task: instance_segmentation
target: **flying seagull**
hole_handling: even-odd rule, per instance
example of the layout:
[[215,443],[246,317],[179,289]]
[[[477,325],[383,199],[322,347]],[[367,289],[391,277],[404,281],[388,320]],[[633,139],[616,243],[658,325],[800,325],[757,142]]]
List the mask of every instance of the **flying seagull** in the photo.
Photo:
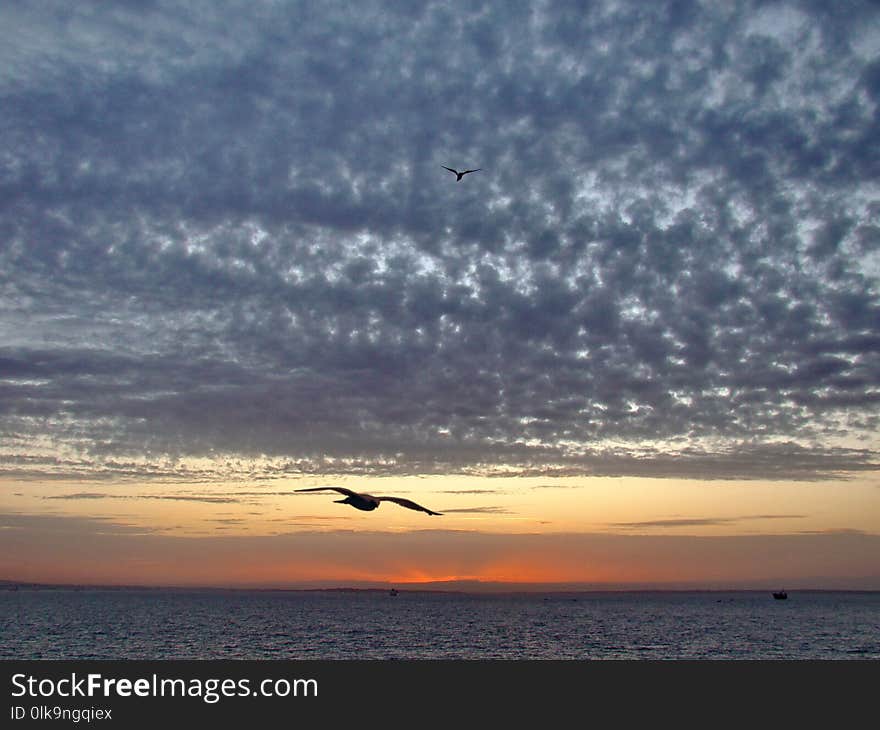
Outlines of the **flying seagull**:
[[298,492],[311,492],[332,490],[348,496],[344,499],[333,501],[337,503],[349,504],[359,510],[370,511],[377,509],[382,501],[390,501],[410,509],[425,512],[429,515],[439,515],[443,514],[428,509],[408,499],[386,496],[374,496],[363,493],[358,493],[342,487],[319,487],[294,490]]
[[457,178],[457,182],[461,181],[462,177],[466,174],[482,170],[480,168],[471,170],[467,170],[460,172],[451,168],[445,166],[441,166],[445,169],[456,174]]

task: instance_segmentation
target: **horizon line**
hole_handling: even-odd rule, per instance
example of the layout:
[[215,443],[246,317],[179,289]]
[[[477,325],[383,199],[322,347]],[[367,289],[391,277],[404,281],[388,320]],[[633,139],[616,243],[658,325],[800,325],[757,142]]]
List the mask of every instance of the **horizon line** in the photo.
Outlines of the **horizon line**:
[[9,579],[0,579],[0,592],[19,589],[152,590],[207,591],[326,592],[388,591],[392,588],[404,592],[459,593],[609,593],[632,592],[763,592],[777,590],[812,592],[880,592],[880,578],[869,576],[846,579],[802,579],[793,583],[765,580],[726,584],[702,582],[636,582],[622,583],[558,582],[527,582],[468,580],[405,582],[381,581],[303,581],[287,585],[269,584],[235,584],[223,585],[201,584],[144,584],[61,582],[44,582]]

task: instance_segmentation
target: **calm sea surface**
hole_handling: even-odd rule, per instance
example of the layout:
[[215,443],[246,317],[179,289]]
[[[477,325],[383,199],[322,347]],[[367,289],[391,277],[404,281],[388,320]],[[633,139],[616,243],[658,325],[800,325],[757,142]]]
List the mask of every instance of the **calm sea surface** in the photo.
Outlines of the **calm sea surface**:
[[790,592],[788,600],[779,602],[764,592],[583,593],[575,595],[491,595],[402,592],[395,597],[383,592],[184,591],[156,590],[0,590],[0,659],[735,659],[880,659],[880,592]]

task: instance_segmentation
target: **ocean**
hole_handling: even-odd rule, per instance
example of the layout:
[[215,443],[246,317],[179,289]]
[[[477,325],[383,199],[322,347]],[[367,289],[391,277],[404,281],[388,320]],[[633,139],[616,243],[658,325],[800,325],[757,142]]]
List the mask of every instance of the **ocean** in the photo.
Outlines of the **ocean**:
[[880,659],[880,592],[789,591],[788,600],[776,600],[767,592],[601,592],[558,594],[481,594],[401,591],[395,596],[383,591],[203,591],[144,589],[38,589],[0,590],[0,659],[202,659],[444,659],[585,660],[589,659],[704,660]]

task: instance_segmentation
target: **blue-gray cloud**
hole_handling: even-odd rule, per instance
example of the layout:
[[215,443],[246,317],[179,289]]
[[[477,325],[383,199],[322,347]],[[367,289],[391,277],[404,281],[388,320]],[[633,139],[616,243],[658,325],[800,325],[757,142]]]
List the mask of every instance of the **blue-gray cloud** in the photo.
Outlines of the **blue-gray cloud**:
[[676,518],[661,519],[633,522],[610,523],[611,527],[627,529],[658,528],[672,528],[729,525],[743,522],[784,519],[803,519],[807,515],[787,514],[766,514],[762,515],[750,515],[730,517],[710,517]]
[[507,508],[499,506],[483,506],[481,507],[460,508],[450,509],[445,509],[444,514],[456,513],[461,514],[510,514],[511,510]]
[[[256,479],[290,473],[490,473],[497,465],[512,473],[812,477],[875,467],[880,389],[880,207],[877,103],[880,99],[880,11],[858,0],[836,13],[817,3],[581,2],[393,3],[170,3],[50,3],[2,8],[0,178],[0,432],[10,474],[214,479],[223,470]],[[459,183],[440,166],[484,168]],[[209,457],[216,466],[197,473],[185,457]]]

